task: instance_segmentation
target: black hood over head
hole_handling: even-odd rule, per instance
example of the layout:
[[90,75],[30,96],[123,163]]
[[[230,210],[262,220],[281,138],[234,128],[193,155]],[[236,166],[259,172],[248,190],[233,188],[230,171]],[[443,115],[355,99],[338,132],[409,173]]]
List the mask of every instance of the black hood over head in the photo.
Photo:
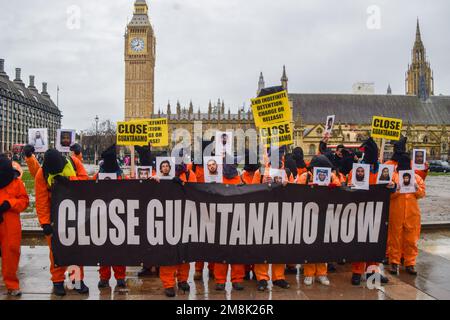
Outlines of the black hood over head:
[[237,170],[237,165],[235,164],[223,164],[223,176],[228,179],[231,179],[235,177],[239,174]]
[[8,157],[4,155],[0,155],[0,189],[2,189],[7,186],[16,178],[21,174],[13,168],[12,162]]
[[376,143],[371,136],[369,139],[364,142],[361,146],[364,150],[364,155],[363,162],[366,164],[376,164],[378,161],[378,151],[379,151],[378,147]]
[[347,175],[352,171],[353,167],[353,165],[355,162],[354,157],[355,159],[355,154],[345,149],[342,153],[343,156],[341,160],[338,168],[339,172],[345,175]]
[[120,167],[118,164],[116,152],[116,144],[114,144],[109,147],[100,155],[103,160],[102,168],[102,172],[107,173],[115,173],[119,171],[121,171]]
[[317,167],[329,168],[333,168],[333,164],[331,162],[326,156],[322,155],[317,155],[313,157],[310,163],[308,168],[311,169]]
[[411,170],[411,158],[409,154],[405,152],[398,155],[398,160],[397,171],[404,170]]
[[294,157],[292,154],[288,154],[285,156],[285,160],[284,165],[285,169],[289,169],[289,170],[292,174],[294,178],[296,178],[298,173],[297,168],[298,168],[297,165],[296,160],[295,162]]
[[306,164],[304,160],[304,152],[302,148],[300,147],[295,147],[293,151],[293,159],[295,160],[297,169],[298,168],[306,168]]
[[139,156],[139,162],[140,166],[151,166],[152,164],[152,154],[151,150],[149,146],[143,146],[145,147],[140,146],[136,146],[135,149]]
[[406,149],[407,137],[401,137],[401,139],[400,140],[393,143],[393,150],[394,152],[391,158],[393,160],[398,162],[399,156],[400,158],[402,154],[406,152]]
[[44,173],[49,174],[57,174],[62,172],[67,162],[67,160],[58,150],[54,149],[50,149],[45,152],[44,157],[43,165],[42,166]]
[[[245,151],[245,161],[244,170],[248,172],[254,172],[258,170],[260,166],[259,163],[258,156],[257,158],[257,153],[253,151],[249,151],[247,148]],[[253,159],[256,159],[256,163],[251,163],[252,158]]]

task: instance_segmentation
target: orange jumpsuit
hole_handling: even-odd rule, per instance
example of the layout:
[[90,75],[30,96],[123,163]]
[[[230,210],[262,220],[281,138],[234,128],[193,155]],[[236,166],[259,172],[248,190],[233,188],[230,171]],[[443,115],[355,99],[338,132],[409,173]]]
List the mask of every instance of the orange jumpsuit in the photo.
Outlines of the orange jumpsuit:
[[[269,264],[254,264],[254,272],[258,281],[265,280],[267,281],[270,280],[269,273]],[[272,264],[272,281],[285,280],[285,264]],[[261,184],[261,175],[260,170],[257,170],[254,175],[253,179],[252,184]],[[268,177],[270,171],[269,167],[266,167],[264,174],[265,177]]]
[[2,274],[7,290],[19,290],[19,281],[17,274],[20,256],[21,236],[22,232],[20,218],[20,213],[28,207],[29,203],[29,199],[22,180],[18,179],[14,179],[10,184],[0,190],[0,205],[4,200],[8,201],[11,207],[9,210],[3,213],[3,221],[0,225],[0,244],[2,263]]
[[[304,276],[307,277],[322,276],[326,276],[327,274],[327,264],[325,263],[313,263],[309,264],[304,264],[303,267]],[[309,185],[312,185],[314,180],[313,175],[307,172],[306,172],[299,176],[297,180],[297,184],[299,184],[306,185],[308,180],[308,174],[309,176]],[[339,178],[333,173],[331,177],[331,183],[337,186],[341,186],[341,182]]]
[[[244,281],[245,273],[245,264],[231,264],[231,283],[241,283]],[[225,284],[229,264],[215,263],[214,266],[214,274],[215,280],[217,284]],[[238,175],[231,179],[223,178],[223,184],[236,185],[241,184],[241,179],[239,175]]]
[[[99,269],[100,280],[102,280],[106,281],[110,279],[112,274],[111,273],[111,269],[113,270],[115,279],[118,280],[124,280],[126,276],[126,266],[100,266]],[[93,176],[93,180],[97,180],[98,177],[98,173]],[[122,176],[118,176],[118,180],[122,180]]]
[[[367,268],[371,266],[376,266],[379,264],[375,262],[353,262],[352,265],[352,273],[361,275],[366,272]],[[369,179],[369,185],[376,185],[378,173],[372,173],[371,171]],[[351,185],[352,177],[352,171],[351,171],[348,176],[348,184]]]
[[[425,183],[419,174],[415,174],[415,179],[419,189],[414,193],[402,194],[398,191],[391,195],[389,223],[389,257],[390,263],[399,265],[403,255],[405,266],[415,266],[418,253],[417,243],[420,237],[421,221],[421,215],[418,200],[426,196]],[[393,177],[394,182],[398,184],[399,177],[397,173]]]
[[[189,263],[185,263],[177,265],[169,266],[160,266],[159,275],[165,289],[170,288],[174,288],[177,280],[180,282],[187,282],[189,274]],[[183,182],[193,182],[193,183],[197,182],[195,174],[192,170],[189,169],[189,179],[187,179],[186,173],[182,173],[179,177]]]
[[[43,169],[40,167],[36,174],[35,181],[36,209],[38,219],[41,225],[47,224],[51,224],[51,190],[49,190],[48,184],[45,179]],[[55,283],[64,282],[65,278],[65,272],[68,267],[60,266],[55,266],[53,256],[51,245],[51,236],[45,236],[50,250],[49,256],[50,262],[51,281]],[[77,158],[71,157],[75,166],[76,176],[68,178],[71,180],[88,180],[89,178],[83,165]],[[82,281],[84,277],[84,272],[83,267],[80,267]]]
[[35,156],[35,155],[30,156],[32,157],[26,157],[26,163],[28,167],[30,173],[33,178],[35,178],[37,173],[41,166]]
[[82,153],[78,154],[78,155],[73,152],[72,152],[71,156],[74,157],[75,157],[79,160],[81,161],[79,162],[83,162],[83,158]]

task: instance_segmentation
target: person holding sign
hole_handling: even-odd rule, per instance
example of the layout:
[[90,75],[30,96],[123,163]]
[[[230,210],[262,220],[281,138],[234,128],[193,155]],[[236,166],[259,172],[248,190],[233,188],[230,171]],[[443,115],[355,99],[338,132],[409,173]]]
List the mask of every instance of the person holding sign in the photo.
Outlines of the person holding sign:
[[[389,261],[391,265],[390,272],[395,275],[398,274],[402,256],[403,256],[405,268],[406,272],[412,275],[417,275],[415,268],[418,251],[417,243],[420,237],[421,219],[421,214],[418,200],[424,197],[426,193],[424,180],[418,174],[414,174],[411,170],[411,159],[407,153],[398,156],[397,174],[394,175],[394,182],[398,185],[397,192],[391,196],[389,220],[388,239],[389,243],[388,248]],[[410,188],[412,185],[413,193],[401,193],[401,186]]]
[[[124,179],[123,172],[120,167],[117,160],[116,151],[116,145],[114,144],[108,148],[101,154],[101,158],[103,161],[99,169],[99,173],[95,174],[93,178],[94,180],[98,180],[100,174],[114,174],[114,178],[118,180]],[[111,268],[114,272],[114,276],[117,282],[117,287],[121,288],[125,288],[126,286],[125,278],[126,274],[126,266],[100,266],[99,271],[100,281],[99,279],[98,287],[100,289],[109,287],[109,281],[111,277]]]
[[[48,149],[44,156],[43,166],[38,170],[35,179],[36,211],[40,225],[42,226],[50,251],[50,267],[51,279],[53,283],[53,291],[56,296],[64,296],[66,293],[64,286],[65,274],[67,267],[61,266],[55,266],[52,250],[51,239],[53,233],[53,229],[51,223],[51,197],[53,184],[58,183],[64,183],[69,180],[88,180],[89,178],[81,162],[76,157],[64,157],[60,152],[55,149]],[[76,287],[76,291],[81,294],[85,294],[89,293],[89,289],[83,282],[84,274],[83,267],[80,267],[80,279],[75,279],[78,284]]]
[[17,272],[19,267],[20,253],[22,233],[20,218],[20,213],[28,207],[29,203],[29,199],[23,182],[19,177],[19,172],[15,170],[10,159],[1,154],[0,159],[0,249],[2,261],[1,268],[3,279],[5,283],[8,295],[13,296],[19,296],[22,294],[20,290],[19,280],[17,276]]
[[[379,154],[379,148],[371,136],[370,138],[363,143],[361,147],[364,151],[364,156],[361,163],[364,164],[370,165],[369,178],[368,176],[369,185],[376,185],[378,176],[379,164],[378,158]],[[385,284],[389,282],[389,279],[383,275],[378,271],[378,262],[352,262],[352,274],[351,283],[356,286],[360,285],[362,275],[366,272],[366,277],[369,278],[374,273],[378,274],[381,281],[381,283]],[[395,192],[395,184],[391,182],[386,186],[392,191],[390,192]],[[353,171],[349,175],[349,181],[353,181]],[[351,183],[352,187],[355,186]],[[355,168],[358,168],[357,164]]]
[[[316,180],[329,180],[329,185],[336,186],[340,186],[341,184],[339,180],[335,174],[330,172],[333,166],[329,159],[323,155],[318,155],[313,158],[310,163],[308,167],[308,171],[299,176],[296,183],[303,185],[314,185]],[[327,275],[328,275],[327,264],[325,263],[318,263],[314,264],[303,264],[304,274],[304,284],[310,287],[313,283],[316,276],[318,280],[322,285],[329,286],[330,282]],[[328,169],[330,171],[325,171],[332,175],[331,176],[319,178],[313,175],[320,175],[318,168]]]
[[[214,263],[214,274],[216,285],[216,290],[221,291],[225,290],[225,286],[227,274],[230,267],[231,271],[231,276],[232,288],[235,290],[240,291],[244,289],[243,284],[245,273],[245,264],[234,264]],[[241,180],[235,164],[229,164],[225,163],[223,166],[223,184],[237,185],[241,183]]]

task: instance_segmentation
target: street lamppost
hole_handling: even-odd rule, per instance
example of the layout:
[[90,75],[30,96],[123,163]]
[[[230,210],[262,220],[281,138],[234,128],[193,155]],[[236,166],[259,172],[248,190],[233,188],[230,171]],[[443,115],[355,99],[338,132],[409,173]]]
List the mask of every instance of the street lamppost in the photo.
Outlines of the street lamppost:
[[95,166],[97,164],[98,150],[98,126],[99,118],[97,114],[95,118],[96,126],[96,133],[95,150],[95,158],[94,162]]

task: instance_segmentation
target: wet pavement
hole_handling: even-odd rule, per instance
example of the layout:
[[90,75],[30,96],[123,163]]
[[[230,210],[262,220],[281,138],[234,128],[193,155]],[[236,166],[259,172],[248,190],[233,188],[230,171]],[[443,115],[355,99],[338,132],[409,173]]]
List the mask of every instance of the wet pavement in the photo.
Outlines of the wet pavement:
[[[206,268],[203,281],[193,281],[193,269],[192,265],[189,281],[192,292],[186,293],[179,291],[174,299],[183,300],[281,300],[421,300],[450,299],[450,231],[437,231],[424,232],[419,244],[420,252],[417,263],[418,277],[413,277],[401,271],[400,277],[388,275],[390,280],[389,284],[379,287],[373,287],[364,282],[359,287],[355,287],[350,284],[351,271],[349,265],[336,265],[337,272],[328,274],[332,285],[328,287],[316,283],[310,287],[306,287],[303,283],[303,276],[298,275],[287,275],[287,281],[292,285],[289,290],[273,287],[269,282],[269,290],[262,292],[256,291],[256,281],[250,280],[244,282],[245,290],[240,292],[234,291],[228,282],[225,292],[216,292],[213,279],[208,279]],[[127,267],[127,282],[128,288],[124,290],[115,290],[115,279],[110,281],[112,288],[99,290],[97,286],[98,278],[97,267],[87,267],[85,271],[85,282],[90,288],[90,295],[82,296],[68,289],[68,296],[61,298],[51,295],[52,287],[49,277],[48,247],[42,246],[34,246],[33,241],[27,240],[22,248],[22,255],[19,274],[23,293],[22,300],[58,300],[62,299],[75,300],[81,299],[98,300],[166,300],[159,278],[155,277],[138,278],[137,273],[141,267]],[[7,299],[16,299],[7,296],[3,281],[0,279],[0,300]]]

